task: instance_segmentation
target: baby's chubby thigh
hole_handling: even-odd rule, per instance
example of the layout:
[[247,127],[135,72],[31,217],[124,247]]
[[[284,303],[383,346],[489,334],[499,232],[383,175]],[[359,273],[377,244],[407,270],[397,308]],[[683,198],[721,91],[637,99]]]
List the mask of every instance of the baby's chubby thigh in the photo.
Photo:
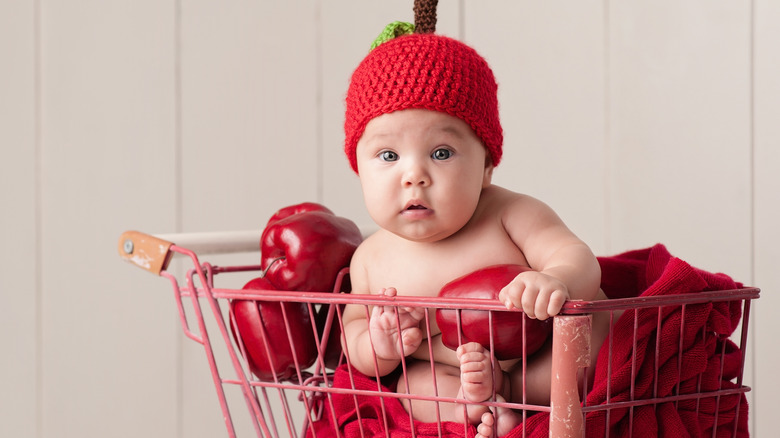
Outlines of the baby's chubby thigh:
[[[460,368],[450,365],[434,362],[433,369],[430,361],[418,360],[408,360],[406,374],[399,377],[397,388],[397,393],[407,394],[453,398],[457,397],[461,385],[460,378]],[[410,399],[403,398],[402,403],[407,411],[411,411],[415,419],[426,422],[437,422],[437,408],[443,420],[450,416],[443,412],[450,409],[449,404],[441,404],[437,406],[436,402],[428,400]]]

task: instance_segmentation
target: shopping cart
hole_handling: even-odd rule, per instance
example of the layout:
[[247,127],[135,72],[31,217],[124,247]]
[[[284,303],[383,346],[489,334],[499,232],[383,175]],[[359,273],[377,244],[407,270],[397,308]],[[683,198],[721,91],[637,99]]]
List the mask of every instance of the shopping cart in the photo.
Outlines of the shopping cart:
[[[249,290],[221,287],[232,275],[259,275],[260,265],[216,266],[200,259],[207,254],[256,251],[260,232],[186,234],[155,236],[129,230],[119,238],[119,254],[124,259],[170,281],[185,335],[204,348],[229,437],[238,436],[233,420],[238,409],[247,409],[256,436],[371,436],[378,431],[381,436],[462,436],[474,433],[472,426],[437,423],[420,426],[407,411],[397,409],[402,398],[466,404],[461,400],[431,394],[415,395],[395,393],[384,382],[364,377],[346,365],[351,351],[342,352],[336,364],[328,363],[325,356],[330,336],[339,336],[343,305],[421,306],[428,313],[441,309],[486,312],[490,315],[508,311],[497,302],[486,300],[459,300],[442,298],[355,296],[340,291],[349,271],[341,271],[333,291],[311,292]],[[733,289],[603,300],[593,302],[573,301],[566,304],[553,323],[553,365],[550,406],[488,400],[482,404],[492,407],[507,407],[522,413],[523,423],[513,430],[511,436],[589,437],[594,436],[657,436],[665,433],[648,430],[649,418],[664,418],[667,437],[674,427],[693,427],[709,436],[747,436],[747,407],[745,395],[751,389],[742,384],[751,301],[759,297],[759,289],[737,287]],[[311,314],[325,313],[325,320],[311,323],[318,355],[312,366],[304,367],[296,362],[291,378],[257,379],[246,362],[246,345],[233,327],[236,321],[229,304],[231,300],[252,300],[270,303],[304,303]],[[613,330],[600,349],[595,381],[584,379],[590,356],[589,332],[593,312],[608,312]],[[169,262],[178,255],[188,267],[177,276],[168,270]],[[238,389],[243,396],[237,406],[225,393]],[[296,342],[287,323],[286,328],[291,346]],[[404,379],[406,368],[401,366],[399,379]]]

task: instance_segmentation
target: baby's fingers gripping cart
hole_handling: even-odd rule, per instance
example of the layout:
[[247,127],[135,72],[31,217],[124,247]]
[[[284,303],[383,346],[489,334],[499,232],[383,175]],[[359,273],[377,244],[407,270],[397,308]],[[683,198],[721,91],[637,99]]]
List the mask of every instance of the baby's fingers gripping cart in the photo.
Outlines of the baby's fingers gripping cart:
[[[130,231],[120,237],[118,247],[120,257],[171,282],[184,334],[204,348],[229,436],[290,437],[373,436],[474,436],[474,425],[440,421],[421,424],[404,406],[401,399],[420,400],[467,405],[465,400],[431,394],[402,394],[395,391],[395,381],[370,379],[347,366],[350,355],[367,352],[345,351],[332,355],[343,330],[342,313],[345,304],[363,306],[368,316],[373,305],[424,308],[427,317],[442,309],[457,311],[459,325],[464,312],[486,312],[489,325],[499,312],[509,312],[493,300],[404,297],[353,296],[342,292],[349,275],[346,269],[340,273],[333,291],[309,292],[237,289],[220,286],[239,274],[262,276],[260,265],[214,266],[200,258],[210,253],[257,252],[258,232],[201,233],[158,236]],[[548,437],[697,436],[728,437],[747,436],[747,406],[743,376],[751,301],[759,296],[758,288],[729,287],[725,277],[700,271],[671,256],[660,246],[612,258],[601,259],[605,292],[620,295],[621,287],[636,287],[637,277],[646,282],[640,290],[623,294],[627,297],[591,302],[568,302],[553,322],[551,404],[537,405],[521,402],[498,402],[495,396],[479,404],[516,410],[523,419],[507,436],[520,437]],[[311,316],[304,326],[316,339],[313,364],[302,364],[294,354],[287,373],[257,378],[246,359],[248,346],[236,328],[233,300],[248,300],[285,309],[285,303],[299,303]],[[282,322],[273,327],[265,326],[260,347],[274,366],[280,345],[294,351],[302,349],[293,314],[282,310]],[[609,314],[609,336],[592,357],[590,335],[594,313]],[[167,269],[174,255],[188,266],[179,278]],[[237,411],[243,410],[252,427],[234,425]],[[405,360],[392,378],[407,379]],[[528,357],[520,359],[524,378]],[[696,276],[696,282],[686,282],[689,276]],[[686,290],[692,284],[701,285],[694,290]],[[239,391],[242,397],[226,396]]]

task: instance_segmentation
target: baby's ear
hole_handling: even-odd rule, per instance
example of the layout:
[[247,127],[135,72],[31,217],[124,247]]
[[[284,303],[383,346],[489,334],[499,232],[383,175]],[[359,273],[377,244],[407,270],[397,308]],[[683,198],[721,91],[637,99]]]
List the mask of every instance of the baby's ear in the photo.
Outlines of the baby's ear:
[[484,188],[489,186],[492,182],[492,175],[494,167],[491,160],[488,156],[485,166],[483,176],[483,180],[482,187]]

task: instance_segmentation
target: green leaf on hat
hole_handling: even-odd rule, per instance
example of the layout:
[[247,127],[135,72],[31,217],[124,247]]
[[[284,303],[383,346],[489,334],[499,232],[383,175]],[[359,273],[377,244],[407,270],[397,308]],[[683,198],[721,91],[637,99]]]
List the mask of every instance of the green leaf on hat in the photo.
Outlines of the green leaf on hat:
[[380,34],[374,41],[370,47],[370,51],[387,41],[406,34],[412,34],[415,28],[414,24],[406,22],[395,21],[395,22],[388,24]]

